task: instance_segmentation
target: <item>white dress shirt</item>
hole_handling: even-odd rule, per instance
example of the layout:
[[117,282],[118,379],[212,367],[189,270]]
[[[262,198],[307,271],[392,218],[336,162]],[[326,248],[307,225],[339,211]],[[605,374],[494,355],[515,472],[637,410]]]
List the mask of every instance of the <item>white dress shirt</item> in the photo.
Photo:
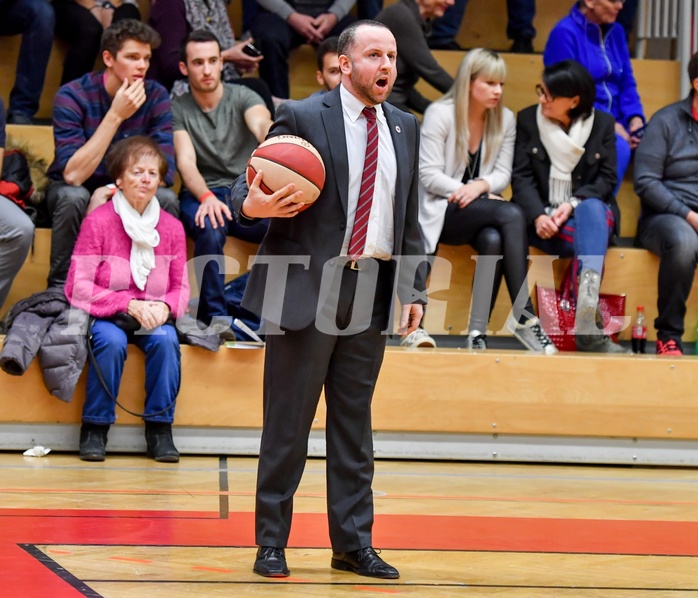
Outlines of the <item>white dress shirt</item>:
[[[375,106],[379,137],[378,161],[373,199],[367,231],[366,242],[362,257],[370,257],[386,260],[392,258],[394,241],[394,215],[395,185],[397,174],[396,157],[388,124],[381,105]],[[365,104],[340,85],[340,94],[343,112],[349,169],[348,203],[347,210],[347,226],[341,255],[347,256],[359,196],[367,143],[367,130],[366,119],[362,114]]]

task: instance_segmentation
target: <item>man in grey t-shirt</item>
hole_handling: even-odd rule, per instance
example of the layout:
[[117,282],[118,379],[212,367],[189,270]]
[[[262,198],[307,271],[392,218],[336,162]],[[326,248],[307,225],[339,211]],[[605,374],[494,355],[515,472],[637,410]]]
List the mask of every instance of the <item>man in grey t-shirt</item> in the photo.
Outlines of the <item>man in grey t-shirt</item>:
[[[263,141],[272,123],[270,112],[261,97],[245,86],[224,84],[221,80],[223,62],[219,42],[211,32],[196,29],[188,36],[180,65],[183,74],[188,77],[190,91],[172,101],[174,139],[176,162],[185,188],[181,194],[180,215],[187,234],[194,240],[194,256],[222,256],[227,234],[246,241],[259,243],[266,232],[267,222],[262,222],[252,227],[240,226],[231,219],[230,189],[236,178],[245,171],[247,161],[258,144]],[[214,329],[218,327],[218,317],[227,318],[227,312],[224,297],[224,272],[214,260],[210,257],[201,274],[197,271],[197,278],[200,282],[200,296],[197,319],[206,325],[214,324]],[[234,338],[227,328],[220,334],[225,340]]]

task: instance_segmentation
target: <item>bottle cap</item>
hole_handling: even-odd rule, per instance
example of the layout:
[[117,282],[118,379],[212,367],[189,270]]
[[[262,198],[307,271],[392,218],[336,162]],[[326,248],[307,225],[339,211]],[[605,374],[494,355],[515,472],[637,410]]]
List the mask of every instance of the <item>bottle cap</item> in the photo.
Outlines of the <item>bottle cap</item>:
[[644,306],[640,305],[638,305],[637,308],[638,311],[644,311]]

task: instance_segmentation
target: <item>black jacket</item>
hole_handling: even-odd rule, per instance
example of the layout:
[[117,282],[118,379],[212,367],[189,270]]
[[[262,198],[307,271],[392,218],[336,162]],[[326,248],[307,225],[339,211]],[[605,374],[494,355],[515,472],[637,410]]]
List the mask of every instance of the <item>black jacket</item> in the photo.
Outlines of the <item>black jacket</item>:
[[[526,216],[527,224],[532,224],[538,216],[545,214],[545,207],[549,205],[548,199],[549,191],[550,160],[541,140],[536,121],[537,104],[522,110],[517,116],[517,131],[512,179],[513,201],[522,207]],[[620,230],[620,212],[613,192],[617,182],[615,120],[610,114],[596,110],[594,114],[594,123],[583,155],[572,173],[572,190],[575,197],[584,198],[598,198],[607,203],[614,215],[616,235]]]

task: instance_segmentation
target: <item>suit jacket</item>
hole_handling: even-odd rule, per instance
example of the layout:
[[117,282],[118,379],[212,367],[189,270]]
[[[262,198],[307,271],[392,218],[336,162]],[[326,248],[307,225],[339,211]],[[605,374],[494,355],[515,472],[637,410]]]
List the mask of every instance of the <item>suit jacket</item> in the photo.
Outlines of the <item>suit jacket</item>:
[[[551,162],[541,140],[536,120],[537,104],[523,110],[518,114],[516,140],[512,178],[513,201],[523,207],[528,224],[532,224],[537,217],[544,214],[545,207],[549,205],[549,179]],[[610,114],[596,110],[594,114],[594,123],[585,147],[585,151],[572,173],[572,190],[575,197],[584,198],[597,198],[608,204],[614,215],[616,235],[620,230],[620,212],[613,192],[617,182],[615,120]]]
[[[268,232],[260,246],[257,261],[262,261],[268,256],[301,256],[305,263],[290,265],[285,286],[280,287],[284,292],[280,322],[269,319],[275,315],[262,312],[269,266],[255,262],[243,300],[243,306],[269,321],[291,330],[299,330],[308,326],[315,320],[324,265],[333,265],[342,248],[347,222],[349,168],[339,87],[321,96],[312,96],[304,100],[284,102],[278,109],[269,137],[285,134],[296,135],[306,139],[318,150],[325,164],[326,180],[321,194],[311,207],[292,218],[272,218]],[[424,257],[424,247],[418,223],[418,164],[419,128],[415,117],[384,102],[383,109],[390,129],[396,156],[397,168],[394,210],[394,255]],[[425,268],[420,267],[398,285],[398,294],[402,304],[423,302],[415,292],[423,294],[426,283]],[[233,186],[233,209],[235,217],[242,224],[251,222],[241,214],[242,203],[249,191],[243,174]]]

